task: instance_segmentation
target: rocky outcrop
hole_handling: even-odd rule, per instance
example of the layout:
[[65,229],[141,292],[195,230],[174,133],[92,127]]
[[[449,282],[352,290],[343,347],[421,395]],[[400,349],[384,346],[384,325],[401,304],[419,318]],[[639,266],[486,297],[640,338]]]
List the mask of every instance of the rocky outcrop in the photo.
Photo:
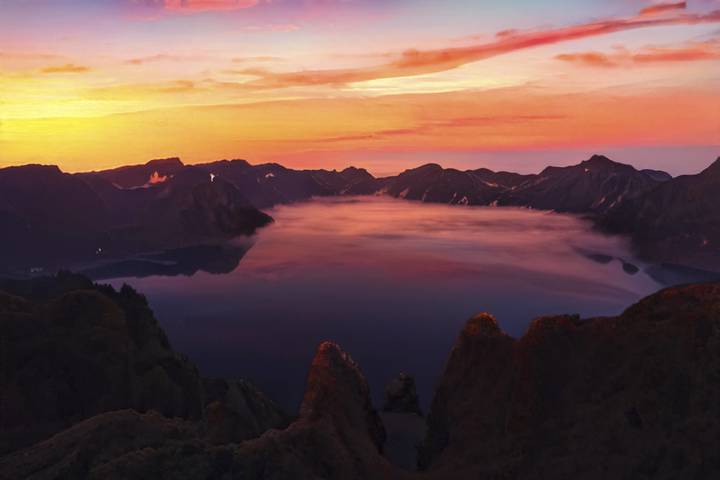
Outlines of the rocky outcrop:
[[247,380],[230,380],[215,378],[208,378],[203,380],[205,397],[206,427],[205,436],[210,443],[217,445],[231,443],[239,443],[243,441],[258,437],[266,431],[273,428],[286,428],[291,420],[284,411]]
[[154,319],[145,299],[127,286],[117,292],[109,287],[96,286],[81,277],[62,274],[56,280],[17,282],[5,282],[0,287],[0,359],[0,452],[4,453],[40,440],[81,420],[103,412],[125,408],[133,408],[140,411],[156,410],[168,416],[199,419],[203,409],[202,385],[196,368],[170,347],[167,338]]
[[385,398],[383,408],[383,412],[404,413],[413,413],[418,415],[422,415],[417,394],[414,377],[404,372],[402,372],[385,387]]
[[477,316],[468,322],[453,349],[429,413],[429,432],[420,458],[431,477],[444,478],[713,478],[720,474],[720,453],[716,447],[720,430],[720,284],[708,284],[665,290],[642,301],[618,317],[583,320],[573,316],[542,317],[533,321],[526,334],[517,341],[504,334],[490,315]]
[[238,442],[259,436],[268,429],[286,427],[290,419],[279,407],[245,380],[201,379],[195,366],[173,350],[149,308],[145,298],[126,286],[118,292],[108,286],[95,285],[83,276],[62,273],[57,276],[25,281],[0,281],[0,425],[0,455],[12,451],[43,439],[84,419],[106,412],[122,409],[133,409],[140,412],[156,411],[168,417],[191,420],[210,444]]
[[[704,284],[664,290],[639,302],[617,317],[581,320],[578,316],[553,316],[536,318],[518,341],[504,334],[491,314],[480,314],[467,322],[450,354],[428,416],[428,433],[419,454],[424,473],[416,474],[396,468],[383,456],[384,428],[372,406],[366,379],[351,357],[333,342],[323,342],[318,349],[309,371],[306,392],[298,418],[285,429],[272,429],[255,438],[221,427],[226,423],[260,433],[263,419],[275,422],[280,417],[261,395],[245,383],[206,380],[207,421],[174,419],[131,411],[101,413],[31,447],[0,458],[0,479],[22,478],[163,479],[224,478],[271,479],[447,479],[699,478],[712,480],[720,474],[720,318],[720,284]],[[26,299],[6,294],[2,301],[2,315],[19,315],[30,310]],[[21,291],[28,298],[62,290],[59,285],[46,282]],[[117,326],[120,315],[108,313],[94,321]],[[76,288],[78,278],[67,281]]]
[[[238,443],[218,444],[219,438],[212,433],[207,437],[197,428],[198,424],[128,411],[103,414],[92,418],[33,447],[0,459],[0,478],[58,478],[59,474],[71,475],[75,478],[108,479],[147,478],[162,479],[233,478],[262,479],[298,479],[325,478],[332,479],[403,478],[403,473],[394,468],[380,454],[385,432],[377,414],[372,408],[366,380],[353,360],[335,344],[324,342],[318,349],[308,375],[307,389],[298,419],[284,430],[270,430],[259,438]],[[219,395],[227,405],[229,396],[222,381],[209,381],[209,395]],[[208,408],[214,409],[212,401]]]

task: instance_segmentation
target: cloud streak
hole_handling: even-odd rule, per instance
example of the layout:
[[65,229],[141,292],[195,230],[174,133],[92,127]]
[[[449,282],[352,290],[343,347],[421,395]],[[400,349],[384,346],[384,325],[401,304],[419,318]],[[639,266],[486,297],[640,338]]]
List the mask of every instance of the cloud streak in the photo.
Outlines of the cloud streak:
[[720,60],[720,43],[715,40],[702,43],[694,43],[686,46],[674,48],[662,47],[649,47],[637,52],[632,52],[622,49],[610,54],[592,51],[588,52],[561,54],[556,56],[556,60],[592,67],[614,68],[632,65],[646,65],[666,63]]
[[235,10],[249,8],[256,6],[260,2],[257,0],[165,0],[162,2],[165,9],[170,11],[189,12],[222,11]]
[[68,64],[51,66],[46,67],[40,70],[42,73],[47,74],[76,73],[85,73],[90,71],[91,69],[86,66],[69,63]]
[[685,10],[687,7],[687,1],[682,1],[680,2],[660,3],[648,6],[640,11],[640,15],[656,15],[663,14],[680,10]]
[[390,62],[375,67],[319,70],[308,70],[292,72],[274,72],[262,69],[246,69],[241,73],[258,77],[241,85],[249,89],[275,89],[302,86],[333,85],[341,85],[379,79],[414,76],[451,70],[467,64],[494,57],[531,48],[637,29],[664,26],[720,23],[720,9],[706,14],[693,14],[679,13],[668,16],[650,16],[642,13],[632,17],[609,19],[561,28],[523,32],[506,30],[493,41],[462,47],[428,50],[407,50]]

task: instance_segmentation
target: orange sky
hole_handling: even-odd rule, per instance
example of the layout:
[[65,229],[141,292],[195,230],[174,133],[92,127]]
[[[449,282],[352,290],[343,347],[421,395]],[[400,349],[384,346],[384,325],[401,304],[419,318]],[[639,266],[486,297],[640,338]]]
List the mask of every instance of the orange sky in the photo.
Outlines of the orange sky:
[[[405,0],[344,2],[223,0],[185,2],[109,0],[100,6],[84,0],[36,1],[3,3],[0,23],[0,165],[55,162],[68,171],[98,169],[168,156],[182,156],[188,163],[226,158],[245,158],[253,162],[276,161],[293,167],[342,167],[351,162],[387,174],[430,159],[448,165],[481,166],[493,151],[492,168],[504,168],[503,158],[528,158],[519,168],[532,172],[547,163],[571,163],[592,152],[620,152],[621,160],[636,164],[634,154],[647,159],[650,151],[675,174],[696,171],[720,153],[720,9],[715,0],[688,2],[603,1],[581,0],[571,8],[564,2],[542,1],[542,15],[532,12],[539,4],[527,2],[527,13],[519,15],[500,2]],[[526,152],[545,152],[534,160]],[[480,8],[484,18],[471,18]]]

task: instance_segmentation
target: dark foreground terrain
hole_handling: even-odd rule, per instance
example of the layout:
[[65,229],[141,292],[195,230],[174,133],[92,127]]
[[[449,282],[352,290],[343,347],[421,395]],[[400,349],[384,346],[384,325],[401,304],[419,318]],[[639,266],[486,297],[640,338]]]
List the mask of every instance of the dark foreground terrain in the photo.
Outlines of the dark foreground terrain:
[[[450,478],[487,479],[606,479],[712,479],[720,476],[720,296],[720,284],[701,284],[668,289],[642,300],[618,317],[583,320],[575,316],[553,316],[534,319],[523,338],[513,339],[501,332],[491,314],[481,314],[468,321],[451,351],[427,416],[427,435],[419,449],[418,460],[423,473],[404,471],[385,458],[386,428],[372,404],[368,385],[359,366],[336,343],[322,342],[309,369],[305,396],[299,411],[291,419],[245,380],[204,379],[190,362],[172,350],[142,296],[126,286],[118,292],[75,275],[65,274],[28,281],[4,281],[0,288],[0,479],[315,479]],[[418,414],[412,386],[403,378],[389,389],[387,408]]]

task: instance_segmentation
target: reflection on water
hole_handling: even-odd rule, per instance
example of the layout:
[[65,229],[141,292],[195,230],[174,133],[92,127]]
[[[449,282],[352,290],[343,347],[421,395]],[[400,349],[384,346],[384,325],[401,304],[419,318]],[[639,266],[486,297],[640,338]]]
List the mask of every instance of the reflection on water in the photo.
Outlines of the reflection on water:
[[468,317],[483,310],[494,313],[507,333],[519,337],[535,315],[556,313],[578,313],[584,316],[617,314],[638,299],[660,287],[643,272],[630,276],[624,264],[636,265],[622,240],[591,233],[588,224],[574,217],[526,210],[439,206],[382,198],[323,199],[270,211],[277,223],[261,231],[254,245],[233,272],[222,276],[201,272],[189,277],[153,277],[125,280],[146,295],[176,349],[188,354],[206,375],[247,377],[291,410],[301,400],[306,372],[317,343],[328,338],[337,341],[352,354],[366,372],[377,401],[385,383],[402,369],[416,375],[422,402],[427,406],[434,385],[458,331]]

